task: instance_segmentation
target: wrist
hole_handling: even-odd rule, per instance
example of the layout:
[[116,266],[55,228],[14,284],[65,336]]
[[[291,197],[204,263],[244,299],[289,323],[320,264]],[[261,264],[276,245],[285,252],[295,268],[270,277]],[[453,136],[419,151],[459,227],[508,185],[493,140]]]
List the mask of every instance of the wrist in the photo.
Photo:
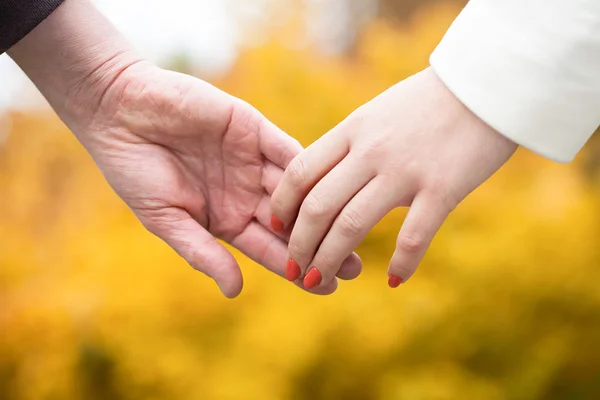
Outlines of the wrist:
[[133,48],[110,23],[88,0],[67,0],[29,34],[7,52],[36,85],[62,119],[71,127],[91,117],[100,107],[104,94],[127,68],[142,61]]
[[479,132],[479,134],[497,138],[497,142],[502,142],[505,146],[513,151],[518,147],[517,143],[502,134],[477,115],[462,102],[447,86],[430,66],[424,71],[430,83],[434,88],[443,103],[438,105],[439,108],[444,110],[446,114],[452,117],[448,123],[452,125],[461,127],[461,131],[468,129]]

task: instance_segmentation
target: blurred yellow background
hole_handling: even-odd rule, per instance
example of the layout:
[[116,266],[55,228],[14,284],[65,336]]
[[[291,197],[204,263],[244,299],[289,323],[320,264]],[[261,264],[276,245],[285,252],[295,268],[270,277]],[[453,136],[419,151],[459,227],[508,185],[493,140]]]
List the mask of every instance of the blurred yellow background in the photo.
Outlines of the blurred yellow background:
[[[342,282],[337,294],[319,298],[305,293],[239,255],[245,278],[245,290],[234,302],[223,298],[212,281],[191,269],[160,240],[148,234],[108,186],[88,155],[53,113],[9,111],[0,117],[0,123],[11,128],[0,147],[0,399],[206,400],[333,399],[362,400],[425,399],[600,399],[600,184],[594,140],[572,165],[557,165],[522,149],[499,173],[466,200],[448,219],[413,280],[393,292],[387,286],[386,269],[405,210],[397,210],[380,223],[358,250],[366,267],[357,281]],[[376,17],[359,23],[350,45],[341,52],[328,53],[311,42],[303,42],[305,14],[302,1],[287,1],[285,17],[270,16],[267,40],[253,41],[241,51],[232,69],[211,80],[215,85],[251,103],[306,146],[341,121],[347,114],[391,85],[427,66],[429,55],[465,2],[413,1],[383,1]],[[192,74],[184,55],[173,60],[170,66]]]

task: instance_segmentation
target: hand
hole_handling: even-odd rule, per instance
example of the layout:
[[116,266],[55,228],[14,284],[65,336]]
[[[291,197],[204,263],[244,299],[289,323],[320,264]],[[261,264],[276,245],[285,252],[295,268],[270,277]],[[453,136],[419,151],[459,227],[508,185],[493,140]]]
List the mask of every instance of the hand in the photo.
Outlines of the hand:
[[511,157],[518,146],[485,124],[459,102],[431,70],[427,69],[393,87],[357,110],[343,122],[308,148],[291,162],[271,199],[271,209],[287,228],[295,221],[289,242],[289,258],[299,266],[306,288],[329,285],[344,259],[356,248],[372,227],[392,209],[403,206],[411,206],[398,237],[396,250],[389,265],[389,284],[394,288],[412,276],[439,228],[452,210],[472,191],[487,179]]
[[[118,194],[124,199],[147,229],[163,239],[195,268],[213,278],[226,296],[233,297],[240,293],[242,286],[242,275],[235,259],[214,237],[220,238],[233,245],[254,260],[280,275],[284,274],[286,247],[285,237],[279,237],[269,229],[270,217],[270,196],[283,174],[283,169],[302,148],[297,142],[283,133],[249,105],[197,79],[144,64],[137,64],[127,69],[106,93],[98,110],[86,123],[85,127],[74,127],[81,140]],[[345,273],[355,277],[360,270],[360,259],[352,258]],[[338,283],[333,282],[315,292],[325,294],[334,291]]]
[[[198,79],[158,68],[142,60],[87,1],[68,1],[9,52],[34,81],[92,156],[113,188],[126,202],[149,230],[164,240],[194,267],[214,279],[225,296],[234,297],[241,292],[242,276],[236,260],[215,238],[230,243],[254,260],[280,275],[284,275],[287,237],[269,230],[270,217],[269,198],[283,173],[283,169],[302,148],[249,105]],[[340,273],[341,277],[352,278],[360,274],[360,260],[354,254]],[[327,295],[335,290],[338,282],[334,281],[312,292]]]

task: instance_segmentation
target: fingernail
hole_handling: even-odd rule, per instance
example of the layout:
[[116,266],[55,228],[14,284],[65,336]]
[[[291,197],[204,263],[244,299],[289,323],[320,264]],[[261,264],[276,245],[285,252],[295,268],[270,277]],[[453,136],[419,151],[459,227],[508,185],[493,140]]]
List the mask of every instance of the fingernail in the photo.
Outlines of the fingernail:
[[275,232],[279,233],[283,232],[284,228],[283,223],[277,216],[273,215],[272,215],[270,223],[272,228]]
[[320,272],[314,267],[312,267],[308,272],[303,281],[303,284],[306,289],[310,289],[315,287],[319,285],[321,283],[322,277]]
[[301,274],[301,270],[299,266],[293,259],[289,259],[287,263],[286,274],[286,279],[293,282],[299,278]]
[[396,288],[401,284],[403,283],[403,280],[399,277],[395,275],[391,275],[389,276],[388,285],[392,288]]

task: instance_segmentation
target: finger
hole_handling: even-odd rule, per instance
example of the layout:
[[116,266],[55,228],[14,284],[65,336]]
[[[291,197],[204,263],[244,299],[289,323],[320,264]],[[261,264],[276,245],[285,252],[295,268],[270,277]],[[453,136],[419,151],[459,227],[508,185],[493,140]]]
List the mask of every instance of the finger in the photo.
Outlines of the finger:
[[327,284],[336,274],[342,263],[362,241],[371,229],[390,211],[396,207],[399,194],[392,190],[393,186],[388,179],[378,176],[372,180],[357,194],[352,198],[339,214],[320,245],[310,264],[312,269],[307,273],[316,276],[317,272],[321,275],[321,284]]
[[214,279],[224,295],[229,298],[234,298],[241,292],[243,284],[241,271],[233,255],[183,209],[173,207],[162,211],[160,216],[151,216],[143,223],[149,230],[162,239],[191,265],[195,269]]
[[363,263],[359,255],[355,253],[351,253],[349,257],[344,260],[336,275],[339,278],[343,280],[352,280],[357,278],[361,274],[362,270]]
[[[269,230],[279,237],[284,243],[285,246],[289,240],[289,231],[280,232],[276,232],[271,228],[269,219],[270,215],[270,197],[264,196],[257,208],[255,215],[256,220],[266,229]],[[359,256],[353,253],[342,263],[342,264],[336,276],[345,280],[352,280],[359,276],[362,270],[362,262]],[[286,277],[288,276],[286,272]]]
[[389,286],[396,287],[405,282],[413,275],[426,252],[435,235],[449,214],[450,210],[439,197],[421,193],[415,198],[406,217],[398,237],[396,248],[391,260],[388,271],[389,279]]
[[283,176],[284,170],[280,167],[267,160],[264,165],[262,175],[262,186],[269,195],[272,195]]
[[271,214],[270,203],[271,197],[267,195],[264,195],[258,205],[254,215],[254,218],[264,227],[280,238],[286,243],[289,241],[289,237],[291,232],[291,227],[282,231],[277,230],[272,227],[271,220]]
[[[364,162],[357,157],[353,157],[352,152],[331,170],[322,180],[317,183],[304,200],[289,240],[289,257],[299,266],[303,276],[314,257],[320,245],[339,213],[346,205],[373,177],[374,173],[369,169],[364,167]],[[353,248],[337,264],[338,269],[343,260],[350,255]],[[336,274],[337,271],[329,271],[329,280]]]
[[259,144],[261,152],[266,158],[280,168],[285,169],[294,157],[304,150],[301,144],[295,139],[288,135],[261,114],[262,119],[259,128]]
[[278,223],[274,228],[282,228],[287,227],[293,223],[304,198],[318,181],[324,176],[347,155],[349,149],[348,142],[345,136],[337,133],[342,131],[332,131],[322,137],[293,159],[286,169],[282,179],[272,196],[271,205],[272,212]]
[[[253,260],[262,265],[270,271],[282,277],[285,275],[285,263],[287,252],[287,248],[286,243],[256,222],[251,222],[244,231],[233,240],[231,244],[237,248]],[[333,281],[328,285],[314,289],[308,291],[314,294],[325,295],[333,293],[337,289],[338,281]],[[298,282],[296,285],[304,289]]]

